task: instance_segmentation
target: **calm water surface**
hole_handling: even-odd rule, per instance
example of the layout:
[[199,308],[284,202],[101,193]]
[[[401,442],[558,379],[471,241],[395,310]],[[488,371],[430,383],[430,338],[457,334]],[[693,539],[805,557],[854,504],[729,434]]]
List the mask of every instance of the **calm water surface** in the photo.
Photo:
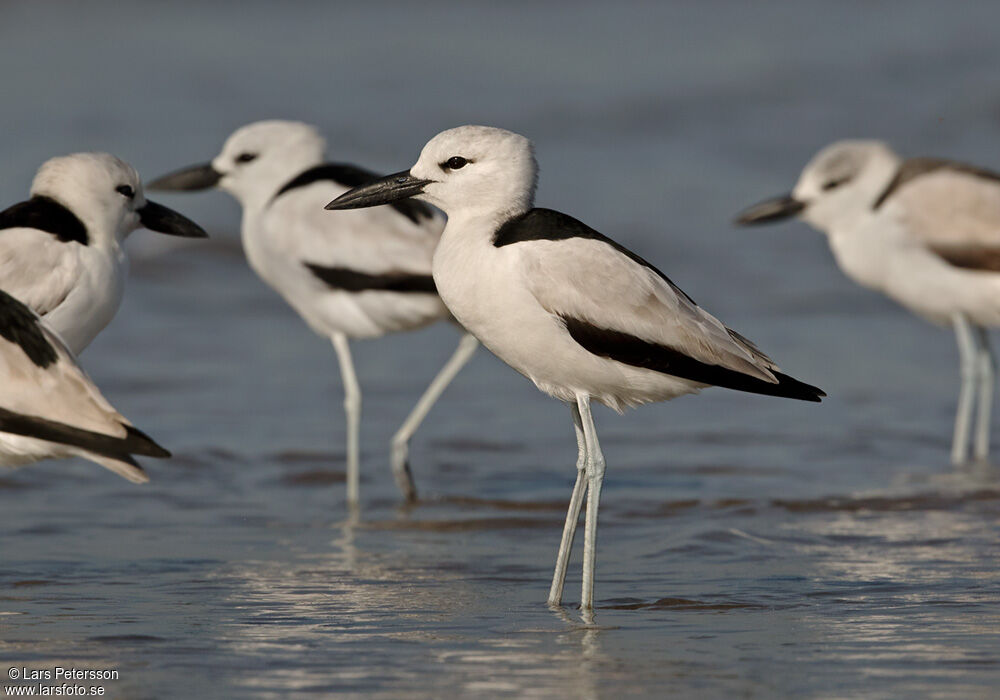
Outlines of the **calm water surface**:
[[213,156],[230,130],[250,120],[282,115],[318,123],[331,137],[331,156],[389,171],[411,164],[425,140],[442,128],[473,121],[507,126],[535,138],[542,169],[538,203],[569,211],[656,262],[695,299],[775,356],[785,369],[831,394],[821,407],[715,391],[621,416],[599,409],[597,419],[609,467],[602,508],[595,627],[578,616],[579,560],[574,558],[563,611],[543,605],[574,472],[574,441],[568,411],[483,352],[450,388],[412,445],[421,503],[402,509],[388,471],[388,439],[458,339],[444,326],[357,346],[364,397],[362,511],[351,515],[343,504],[343,426],[338,372],[332,351],[246,269],[236,236],[239,209],[222,193],[166,198],[215,233],[211,243],[179,246],[136,232],[130,292],[117,319],[81,359],[115,405],[176,453],[170,462],[147,462],[153,483],[137,488],[87,463],[54,463],[0,475],[0,666],[117,668],[121,679],[105,684],[112,697],[603,697],[990,698],[1000,682],[1000,483],[992,466],[950,470],[946,457],[958,374],[952,339],[842,278],[820,237],[799,224],[741,232],[727,222],[745,204],[787,190],[804,161],[822,144],[847,135],[887,138],[904,152],[957,157],[1000,168],[1000,10],[995,5],[920,3],[664,3],[406,4],[242,3],[6,3],[0,6],[4,202],[18,201],[41,160],[71,150],[106,148],[132,161],[147,177]]

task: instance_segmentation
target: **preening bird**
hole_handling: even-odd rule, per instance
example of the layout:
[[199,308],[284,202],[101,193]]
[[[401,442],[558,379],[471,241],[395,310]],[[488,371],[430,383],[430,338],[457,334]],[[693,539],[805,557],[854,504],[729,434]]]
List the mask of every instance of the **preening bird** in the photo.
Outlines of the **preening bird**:
[[987,329],[1000,325],[1000,175],[982,168],[943,159],[922,158],[902,159],[881,141],[849,140],[826,146],[809,161],[791,193],[753,205],[738,216],[739,224],[762,224],[798,216],[826,234],[838,266],[856,283],[883,293],[930,323],[954,327],[960,355],[961,383],[951,453],[954,465],[967,462],[974,404],[978,393],[978,412],[973,452],[975,459],[986,460],[990,445],[990,419],[995,369]]
[[[344,387],[347,424],[347,500],[355,504],[359,497],[359,435],[362,397],[348,340],[374,338],[390,333],[416,329],[451,317],[438,295],[431,274],[431,258],[444,224],[442,215],[422,203],[406,201],[370,210],[332,216],[322,210],[324,203],[348,189],[374,180],[378,176],[354,165],[324,162],[326,143],[314,126],[292,121],[262,121],[234,131],[212,162],[175,171],[150,183],[150,189],[191,191],[217,187],[231,193],[243,206],[242,242],[250,267],[297,311],[314,332],[331,340],[338,357]],[[472,335],[464,333],[455,352],[433,380],[391,442],[391,469],[406,500],[417,497],[408,461],[410,439],[441,394],[479,346]]]
[[147,474],[131,455],[167,458],[171,454],[136,428],[112,407],[77,363],[69,348],[26,306],[5,292],[0,291],[0,466],[16,467],[51,458],[82,457],[98,464],[135,483],[148,482]]
[[581,608],[592,609],[598,508],[606,466],[591,413],[592,400],[616,409],[675,398],[713,385],[751,392],[818,402],[824,393],[787,375],[749,341],[707,313],[649,262],[574,218],[550,209],[533,208],[538,169],[530,140],[513,132],[482,126],[465,126],[442,132],[426,143],[414,167],[349,191],[327,205],[334,210],[380,205],[414,196],[444,210],[449,217],[433,259],[433,277],[441,297],[458,321],[504,362],[533,381],[540,390],[570,405],[578,444],[577,478],[570,503],[549,596],[552,605],[561,601],[568,559],[585,492],[587,496]]
[[79,153],[47,160],[38,171],[31,186],[30,198],[0,212],[0,287],[39,314],[76,355],[83,351],[113,318],[121,302],[128,270],[128,258],[124,246],[124,238],[139,226],[170,235],[201,238],[207,235],[197,224],[169,209],[146,199],[138,173],[125,162],[107,153]]

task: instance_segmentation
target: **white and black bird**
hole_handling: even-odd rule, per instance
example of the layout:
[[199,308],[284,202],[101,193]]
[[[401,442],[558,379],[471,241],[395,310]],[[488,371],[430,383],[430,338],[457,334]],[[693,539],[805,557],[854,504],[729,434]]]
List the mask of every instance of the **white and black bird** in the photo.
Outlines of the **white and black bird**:
[[825,233],[838,265],[847,276],[861,285],[881,292],[932,324],[954,327],[961,362],[961,385],[952,444],[952,461],[957,465],[967,462],[974,404],[979,396],[973,452],[976,459],[986,460],[990,445],[990,417],[995,371],[987,329],[1000,325],[1000,174],[978,167],[947,160],[927,158],[902,159],[881,141],[851,140],[834,143],[818,152],[803,170],[792,192],[750,207],[738,216],[739,224],[761,224],[797,216]]
[[128,259],[123,240],[139,226],[170,235],[201,238],[207,235],[198,225],[174,211],[145,199],[141,181],[135,170],[125,162],[107,153],[79,153],[47,160],[38,171],[31,186],[30,198],[0,212],[0,288],[30,307],[55,331],[76,355],[83,351],[113,318],[121,302],[128,270]]
[[[445,222],[440,214],[422,203],[406,201],[368,211],[332,216],[322,211],[324,203],[350,188],[378,179],[373,173],[353,165],[324,162],[326,143],[315,127],[298,122],[273,120],[250,124],[233,132],[212,162],[180,170],[157,179],[149,187],[161,190],[200,190],[215,186],[232,194],[243,205],[242,239],[246,257],[253,270],[288,302],[317,334],[330,339],[337,353],[344,386],[347,427],[347,501],[356,503],[359,496],[359,435],[362,398],[348,342],[416,329],[451,317],[437,294],[431,274],[431,259]],[[417,496],[408,464],[409,441],[446,387],[474,354],[478,343],[472,335],[464,333],[455,352],[434,379],[391,441],[391,465],[396,481],[408,501]]]
[[549,598],[550,604],[560,603],[568,559],[585,491],[587,498],[581,607],[592,609],[598,508],[605,466],[591,413],[591,400],[621,411],[626,407],[670,399],[714,385],[757,393],[819,402],[823,392],[786,375],[754,345],[703,310],[650,263],[572,217],[552,210],[532,208],[538,170],[529,139],[495,127],[465,126],[439,133],[424,147],[414,167],[344,194],[327,206],[332,209],[362,208],[414,196],[443,209],[449,218],[433,260],[433,276],[441,297],[458,320],[498,357],[534,382],[540,390],[570,405],[578,443],[577,478],[567,515]]
[[136,428],[112,407],[77,363],[69,348],[27,306],[0,290],[0,466],[16,467],[51,458],[84,457],[135,483],[148,482],[148,477],[133,455],[164,458],[171,454]]

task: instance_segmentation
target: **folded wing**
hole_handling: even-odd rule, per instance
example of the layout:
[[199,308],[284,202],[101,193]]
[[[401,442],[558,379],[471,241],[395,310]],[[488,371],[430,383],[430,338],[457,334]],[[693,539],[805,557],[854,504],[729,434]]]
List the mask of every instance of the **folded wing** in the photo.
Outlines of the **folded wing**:
[[903,163],[896,177],[875,203],[875,210],[897,218],[911,234],[952,265],[968,269],[1000,271],[1000,175],[986,170],[954,162],[932,159],[911,159]]
[[130,455],[136,454],[166,458],[169,453],[132,425],[127,419],[114,409],[76,362],[71,353],[55,333],[48,329],[35,313],[6,293],[0,293],[0,431],[62,444],[87,452],[89,457],[133,481],[145,481],[145,477]]
[[[744,390],[818,400],[822,392],[781,374],[776,364],[744,337],[733,331],[698,306],[656,268],[595,231],[592,235],[552,240],[535,239],[517,244],[526,284],[541,306],[564,321],[573,339],[592,352],[629,364],[705,383]],[[560,225],[560,216],[580,224],[562,214],[550,217],[550,225]],[[805,388],[789,389],[788,381]]]
[[71,292],[79,274],[79,260],[71,246],[76,245],[62,242],[46,232],[27,228],[0,229],[0,288],[43,316],[61,304]]

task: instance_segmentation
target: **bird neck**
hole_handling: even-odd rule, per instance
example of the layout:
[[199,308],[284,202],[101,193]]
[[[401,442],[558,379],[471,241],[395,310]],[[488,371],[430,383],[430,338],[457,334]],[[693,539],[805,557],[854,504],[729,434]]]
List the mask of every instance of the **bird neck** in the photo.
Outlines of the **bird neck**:
[[524,201],[504,208],[490,207],[477,208],[473,207],[463,207],[460,211],[452,213],[448,211],[448,221],[443,235],[447,235],[449,231],[461,232],[462,237],[470,236],[476,240],[492,242],[493,237],[497,230],[506,222],[529,211],[532,207],[530,201]]
[[494,249],[494,238],[498,229],[507,221],[526,212],[531,207],[518,207],[507,209],[487,209],[463,208],[458,212],[450,213],[435,252],[433,265],[435,277],[440,269],[457,264],[482,255],[489,256]]
[[322,154],[306,153],[287,154],[286,157],[258,171],[252,181],[247,183],[234,193],[246,211],[260,213],[271,201],[280,189],[299,174],[323,163]]

